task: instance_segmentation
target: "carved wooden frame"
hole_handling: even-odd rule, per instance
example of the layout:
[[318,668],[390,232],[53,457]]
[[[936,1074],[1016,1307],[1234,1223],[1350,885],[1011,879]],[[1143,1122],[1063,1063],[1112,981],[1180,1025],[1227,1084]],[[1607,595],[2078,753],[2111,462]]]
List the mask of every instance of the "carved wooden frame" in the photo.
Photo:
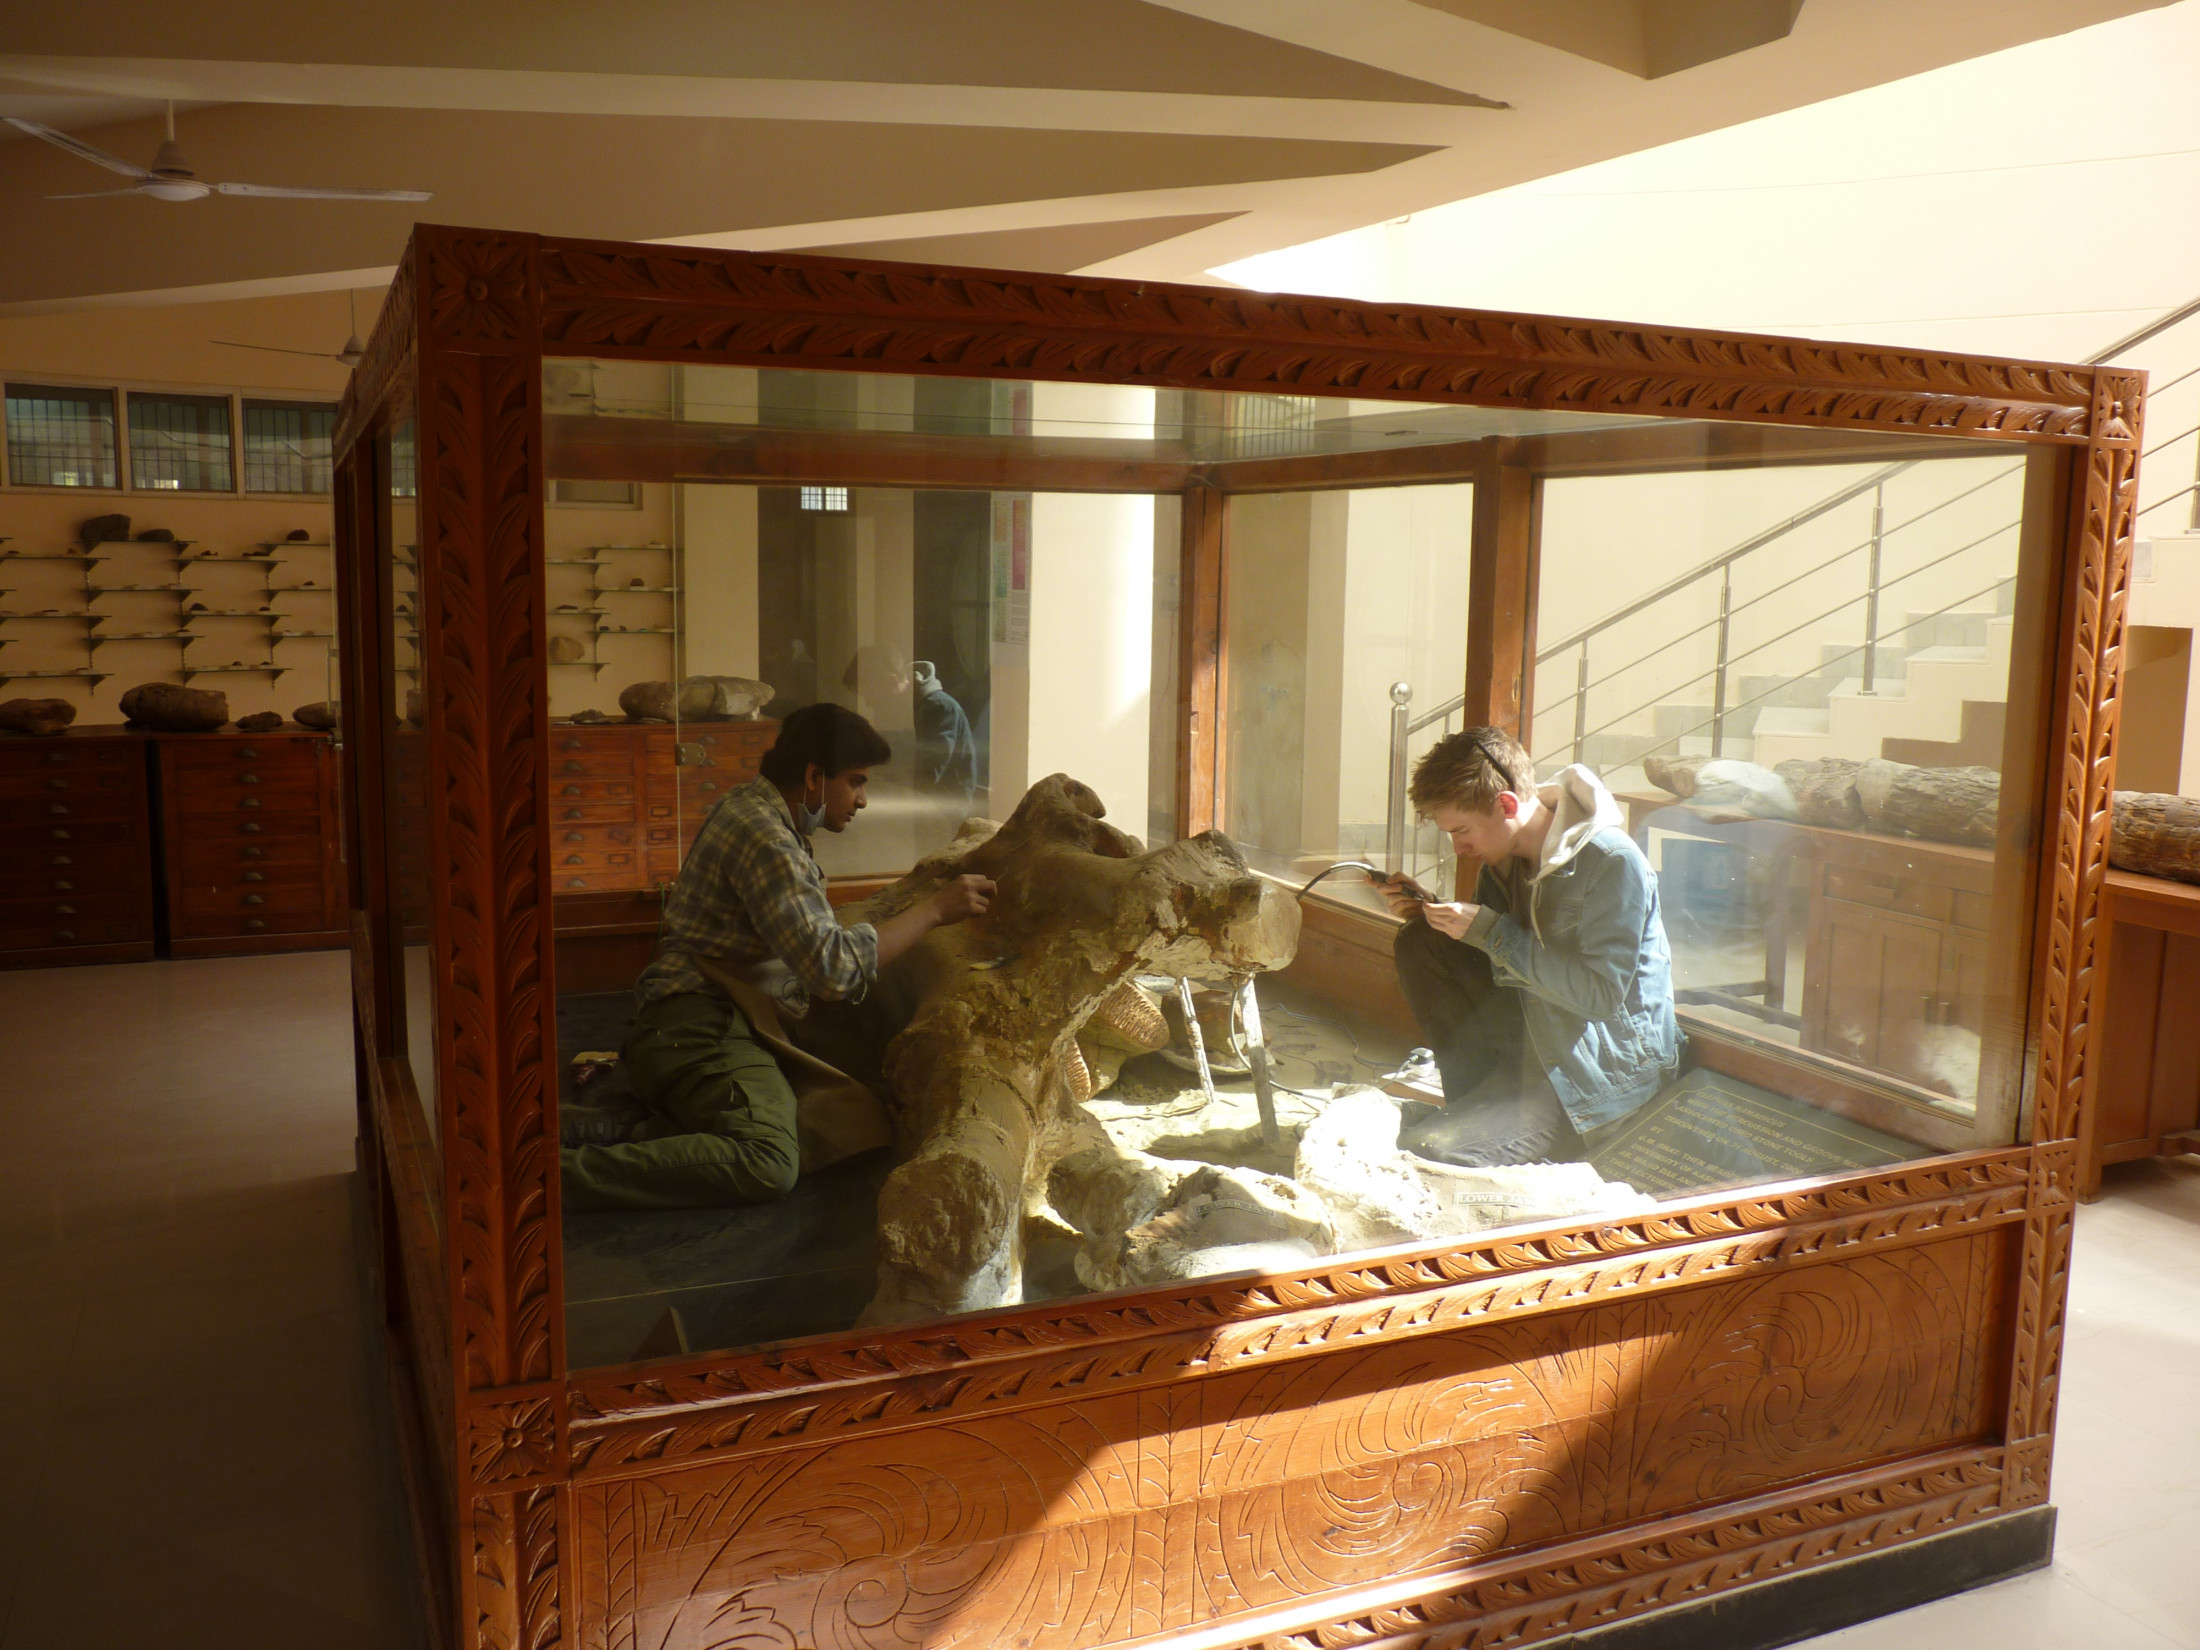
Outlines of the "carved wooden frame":
[[[436,794],[436,961],[441,1000],[442,1259],[449,1314],[423,1312],[450,1384],[422,1408],[448,1421],[451,1636],[469,1647],[617,1643],[616,1623],[576,1623],[581,1553],[599,1554],[602,1536],[576,1498],[658,1475],[1010,1414],[1455,1335],[1468,1326],[1578,1322],[1569,1316],[1965,1241],[1975,1274],[2006,1264],[2007,1324],[1966,1355],[1992,1361],[2007,1397],[2000,1421],[1969,1441],[1545,1545],[1305,1598],[1204,1626],[1153,1619],[1177,1643],[1229,1647],[1524,1644],[2044,1502],[2067,1283],[2079,1114],[2087,1099],[2125,596],[2130,559],[2144,377],[2128,371],[1407,306],[1380,306],[1125,282],[609,243],[421,226],[345,404],[338,444],[347,467],[394,395],[416,393],[428,721]],[[536,810],[548,784],[540,364],[545,351],[670,361],[1026,377],[1604,410],[1990,438],[2073,448],[2072,516],[2063,544],[2055,716],[2040,843],[2036,1102],[2030,1144],[1698,1203],[1634,1220],[1366,1255],[1276,1278],[1063,1302],[888,1333],[574,1376],[564,1363],[549,957],[550,858]],[[363,1059],[389,1156],[386,1062]],[[1187,676],[1186,708],[1215,707],[1210,658]],[[1219,576],[1219,535],[1196,535],[1202,591]],[[1184,752],[1212,767],[1212,720]],[[348,556],[371,551],[350,510]]]

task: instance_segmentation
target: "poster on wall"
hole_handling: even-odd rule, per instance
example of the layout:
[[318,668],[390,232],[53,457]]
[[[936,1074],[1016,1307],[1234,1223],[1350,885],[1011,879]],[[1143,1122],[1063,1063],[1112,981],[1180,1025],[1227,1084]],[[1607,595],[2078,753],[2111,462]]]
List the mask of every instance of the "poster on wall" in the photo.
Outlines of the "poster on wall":
[[1029,644],[1031,559],[1030,527],[1032,498],[1027,494],[995,494],[992,501],[992,639],[995,658],[1021,663]]

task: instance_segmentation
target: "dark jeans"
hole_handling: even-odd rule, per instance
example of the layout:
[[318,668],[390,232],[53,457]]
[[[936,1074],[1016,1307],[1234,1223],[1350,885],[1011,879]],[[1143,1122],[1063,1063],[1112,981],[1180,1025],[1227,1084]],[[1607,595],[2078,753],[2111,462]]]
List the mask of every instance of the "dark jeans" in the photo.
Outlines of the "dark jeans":
[[1487,955],[1476,947],[1441,935],[1417,915],[1399,929],[1393,945],[1401,986],[1437,1064],[1447,1102],[1440,1108],[1407,1102],[1399,1145],[1426,1158],[1465,1167],[1580,1160],[1584,1147],[1548,1080],[1522,1062],[1527,1036],[1519,992],[1495,981]]

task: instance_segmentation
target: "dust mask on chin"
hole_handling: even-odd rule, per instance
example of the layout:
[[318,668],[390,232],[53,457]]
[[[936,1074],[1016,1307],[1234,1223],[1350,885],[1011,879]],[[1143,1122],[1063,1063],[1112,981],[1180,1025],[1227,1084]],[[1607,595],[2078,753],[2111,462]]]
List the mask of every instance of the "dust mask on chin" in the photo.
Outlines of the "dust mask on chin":
[[823,823],[825,816],[825,808],[821,805],[815,808],[810,807],[806,801],[798,805],[801,832],[806,836],[813,834]]

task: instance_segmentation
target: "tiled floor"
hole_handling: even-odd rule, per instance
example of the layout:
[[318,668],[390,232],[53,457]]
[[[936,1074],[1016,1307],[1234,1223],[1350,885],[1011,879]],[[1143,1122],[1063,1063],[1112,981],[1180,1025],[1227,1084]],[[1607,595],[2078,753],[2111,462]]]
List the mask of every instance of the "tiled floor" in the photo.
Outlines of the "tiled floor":
[[377,1392],[370,1383],[353,1255],[349,1193],[355,1123],[345,957],[321,954],[0,974],[0,1592],[0,1645],[9,1650],[261,1649],[412,1650],[418,1641]]
[[[347,1202],[354,1118],[343,957],[314,955],[0,975],[0,1423],[0,1650],[138,1650],[138,1646],[414,1650],[418,1643],[378,1392],[366,1363]],[[2117,1170],[2105,1200],[2080,1212],[2055,1491],[2063,1523],[2054,1568],[1813,1642],[1846,1650],[2200,1649],[2200,1160]]]

